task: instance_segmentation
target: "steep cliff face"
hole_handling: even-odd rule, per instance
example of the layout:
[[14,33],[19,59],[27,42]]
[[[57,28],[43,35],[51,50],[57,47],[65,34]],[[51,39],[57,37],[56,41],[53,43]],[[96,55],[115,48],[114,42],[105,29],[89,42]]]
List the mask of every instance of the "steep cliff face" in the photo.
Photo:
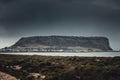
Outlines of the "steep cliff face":
[[53,48],[69,48],[73,49],[71,48],[81,49],[82,46],[82,48],[93,49],[91,48],[96,49],[98,49],[106,51],[111,50],[112,50],[109,45],[109,40],[105,37],[84,37],[68,36],[35,36],[31,37],[24,37],[22,38],[12,46],[13,48],[18,47],[25,47],[30,48],[28,47],[35,48],[49,48],[47,47],[51,48],[55,47]]

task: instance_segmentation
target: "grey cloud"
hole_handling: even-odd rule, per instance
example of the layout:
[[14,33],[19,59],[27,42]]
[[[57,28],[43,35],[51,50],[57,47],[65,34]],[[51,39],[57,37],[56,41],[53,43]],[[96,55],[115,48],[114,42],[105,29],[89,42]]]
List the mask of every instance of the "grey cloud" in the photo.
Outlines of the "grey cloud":
[[11,37],[33,35],[31,34],[38,35],[56,34],[79,35],[94,35],[92,34],[99,35],[106,35],[110,37],[111,38],[112,36],[112,42],[114,42],[114,40],[113,38],[119,37],[120,23],[120,0],[0,0],[0,36],[4,36],[6,35]]
[[[14,26],[24,24],[22,25],[26,24],[33,23],[33,24],[37,22],[42,24],[43,23],[47,23],[57,21],[61,21],[67,19],[71,20],[74,19],[82,20],[83,19],[95,19],[95,20],[99,18],[99,20],[104,21],[102,20],[108,21],[112,20],[117,21],[119,21],[120,17],[119,15],[120,11],[118,10],[111,10],[101,7],[97,7],[90,3],[96,1],[100,2],[101,5],[103,2],[105,6],[110,5],[110,6],[116,2],[115,0],[111,0],[109,4],[108,2],[107,4],[108,0],[102,1],[104,0],[2,0],[0,1],[5,4],[2,5],[5,6],[1,11],[2,14],[0,14],[1,18],[0,19],[0,23],[7,26]],[[114,3],[112,3],[113,1]]]
[[13,1],[15,0],[0,0],[0,3],[5,4]]
[[50,0],[52,1],[46,0],[35,0],[37,1],[31,0],[12,0],[11,2],[7,3],[8,0],[4,1],[8,4],[5,5],[4,11],[2,11],[2,16],[1,20],[3,24],[8,24],[9,26],[13,24],[15,25],[16,24],[24,24],[28,22],[29,23],[30,21],[34,22],[38,21],[43,22],[49,22],[63,19],[68,18],[72,19],[75,18],[81,19],[86,18],[93,17],[91,18],[101,17],[105,18],[109,18],[109,14],[116,14],[111,11],[112,10],[106,10],[108,9],[101,8],[91,5],[91,2],[93,2],[93,0]]
[[98,6],[105,7],[103,8],[116,9],[120,9],[120,7],[117,0],[96,0],[92,2],[94,4]]

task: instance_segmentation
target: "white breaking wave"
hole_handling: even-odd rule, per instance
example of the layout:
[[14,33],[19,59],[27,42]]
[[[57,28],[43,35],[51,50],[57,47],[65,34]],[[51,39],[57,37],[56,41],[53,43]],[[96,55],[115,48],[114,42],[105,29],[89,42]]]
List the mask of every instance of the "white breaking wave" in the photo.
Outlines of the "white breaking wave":
[[35,55],[48,56],[73,56],[86,57],[111,57],[120,56],[120,52],[82,52],[78,53],[66,52],[22,52],[24,53],[20,52],[16,52],[18,53],[0,53],[1,54],[6,54],[19,55]]

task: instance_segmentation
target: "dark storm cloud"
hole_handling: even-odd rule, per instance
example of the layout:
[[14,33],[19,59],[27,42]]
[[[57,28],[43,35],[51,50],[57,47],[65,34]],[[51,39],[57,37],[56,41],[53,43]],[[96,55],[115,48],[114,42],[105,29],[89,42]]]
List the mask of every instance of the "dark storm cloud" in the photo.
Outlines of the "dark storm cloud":
[[8,3],[12,1],[15,1],[13,0],[0,0],[1,3],[4,4]]
[[[26,24],[28,21],[28,23],[32,21],[33,22],[39,21],[46,22],[60,20],[64,18],[80,18],[97,17],[101,17],[106,19],[110,19],[117,15],[118,12],[115,10],[110,9],[106,7],[107,8],[103,8],[106,6],[103,6],[108,4],[110,3],[103,2],[100,4],[104,3],[105,4],[100,6],[99,5],[98,2],[94,3],[96,1],[94,0],[1,0],[1,1],[3,8],[1,9],[4,9],[0,12],[2,12],[1,16],[2,14],[1,22],[5,25],[9,25],[22,24]],[[111,7],[115,5],[111,5],[110,5]],[[116,19],[119,19],[119,17],[117,16],[118,18]],[[95,0],[97,1],[99,0]],[[98,6],[96,6],[97,4]],[[92,4],[93,3],[95,4]],[[101,7],[102,6],[104,7]]]
[[[75,35],[92,35],[94,34],[99,35],[97,34],[108,36],[113,38],[117,38],[119,33],[120,25],[120,0],[0,0],[0,36],[4,37],[5,36],[24,36],[28,34],[31,35],[31,34],[36,35],[40,35],[40,34],[44,35],[49,34]],[[114,41],[113,39],[112,42]]]
[[[27,21],[31,20],[29,21],[36,19],[36,20],[39,19],[45,19],[46,22],[47,18],[49,20],[53,19],[57,17],[71,17],[69,16],[76,17],[74,16],[80,17],[85,16],[83,17],[88,16],[92,16],[90,15],[96,16],[94,15],[99,16],[97,15],[102,16],[104,17],[105,16],[107,17],[109,14],[107,13],[111,12],[110,14],[115,14],[116,11],[113,12],[115,13],[112,13],[112,9],[109,9],[109,7],[104,8],[105,6],[103,5],[109,5],[110,7],[111,8],[115,5],[117,5],[117,3],[113,5],[109,3],[106,2],[107,0],[103,2],[102,0],[101,2],[103,3],[99,3],[101,4],[102,7],[99,7],[99,5],[98,0],[1,0],[2,5],[4,6],[3,9],[4,7],[3,14],[3,20],[8,22],[12,24],[12,23],[19,21],[17,22],[25,20],[26,21]],[[114,2],[114,3],[117,1],[113,1],[110,3]],[[88,11],[89,13],[89,14],[87,13]],[[101,1],[99,0],[99,2]],[[92,4],[93,2],[94,4]],[[93,5],[95,4],[95,6]]]
[[[37,25],[46,24],[62,21],[68,21],[68,20],[72,22],[72,20],[76,22],[76,21],[80,22],[81,20],[84,21],[84,20],[89,22],[89,19],[91,22],[91,18],[93,21],[97,21],[101,22],[103,21],[107,23],[116,24],[120,21],[120,15],[119,17],[120,12],[120,8],[119,4],[120,2],[117,0],[0,0],[0,5],[1,3],[0,9],[1,11],[0,16],[0,20],[1,26],[3,26],[7,28],[5,29],[12,30],[16,30],[20,28],[20,29],[25,25],[26,27],[32,25],[35,27],[34,24]],[[28,25],[29,24],[31,25]]]

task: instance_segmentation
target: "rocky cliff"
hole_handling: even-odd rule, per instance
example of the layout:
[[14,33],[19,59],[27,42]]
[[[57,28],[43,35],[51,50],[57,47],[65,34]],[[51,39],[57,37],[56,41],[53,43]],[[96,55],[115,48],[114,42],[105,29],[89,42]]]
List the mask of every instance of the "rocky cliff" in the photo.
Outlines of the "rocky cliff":
[[26,51],[26,49],[30,51],[43,51],[41,50],[46,51],[66,51],[64,50],[69,51],[107,51],[112,50],[109,45],[109,41],[108,38],[104,37],[86,37],[70,36],[34,36],[32,37],[24,37],[22,38],[12,46],[11,47],[12,49],[16,49],[14,48],[18,49],[18,47],[21,51],[25,49]]

